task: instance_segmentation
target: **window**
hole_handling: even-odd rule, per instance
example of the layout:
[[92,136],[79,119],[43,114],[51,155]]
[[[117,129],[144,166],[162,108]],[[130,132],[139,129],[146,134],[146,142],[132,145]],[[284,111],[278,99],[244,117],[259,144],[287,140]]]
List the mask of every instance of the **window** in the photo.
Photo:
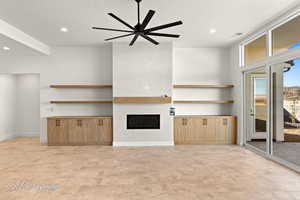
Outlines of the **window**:
[[280,26],[272,31],[273,49],[273,54],[277,54],[297,47],[300,46],[300,16],[299,16]]
[[[240,45],[240,66],[244,65],[248,67],[243,70],[244,82],[243,109],[244,143],[266,153],[270,158],[278,161],[299,172],[300,161],[299,157],[300,147],[300,60],[299,56],[300,46],[300,14],[289,17],[290,20],[285,22],[263,30],[266,34],[249,42],[245,42]],[[296,47],[299,51],[288,52]],[[280,63],[274,63],[278,58]],[[265,67],[256,68],[263,64]],[[257,61],[262,61],[258,63],[253,63]],[[280,55],[277,54],[286,52]]]
[[244,52],[245,63],[246,65],[262,59],[266,57],[267,57],[267,39],[266,35],[264,35],[262,36],[246,45],[245,45],[244,50],[245,54]]

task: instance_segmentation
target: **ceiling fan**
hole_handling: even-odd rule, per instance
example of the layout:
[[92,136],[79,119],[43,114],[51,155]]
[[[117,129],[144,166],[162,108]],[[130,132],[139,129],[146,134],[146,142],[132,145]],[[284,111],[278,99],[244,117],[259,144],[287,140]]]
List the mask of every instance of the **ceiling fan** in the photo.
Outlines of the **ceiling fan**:
[[107,41],[122,38],[134,35],[133,39],[132,40],[129,45],[132,46],[138,38],[139,36],[147,40],[156,45],[160,43],[148,36],[158,36],[162,37],[179,38],[180,36],[181,35],[174,34],[158,33],[153,31],[156,31],[176,26],[181,25],[184,23],[182,21],[178,21],[171,23],[151,28],[147,29],[146,29],[153,16],[156,12],[153,10],[149,10],[149,11],[142,23],[141,24],[140,17],[140,4],[142,0],[134,0],[137,2],[138,6],[138,21],[137,25],[133,26],[132,26],[112,13],[108,13],[108,16],[109,15],[130,29],[131,30],[124,30],[108,28],[92,27],[92,29],[103,30],[121,32],[126,33],[126,34],[104,40]]

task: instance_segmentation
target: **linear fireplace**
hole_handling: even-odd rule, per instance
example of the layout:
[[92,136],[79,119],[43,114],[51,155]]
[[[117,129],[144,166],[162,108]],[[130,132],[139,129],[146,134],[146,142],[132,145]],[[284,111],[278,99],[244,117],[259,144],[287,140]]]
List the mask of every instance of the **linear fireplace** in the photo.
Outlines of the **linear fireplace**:
[[127,115],[127,129],[160,129],[160,115]]

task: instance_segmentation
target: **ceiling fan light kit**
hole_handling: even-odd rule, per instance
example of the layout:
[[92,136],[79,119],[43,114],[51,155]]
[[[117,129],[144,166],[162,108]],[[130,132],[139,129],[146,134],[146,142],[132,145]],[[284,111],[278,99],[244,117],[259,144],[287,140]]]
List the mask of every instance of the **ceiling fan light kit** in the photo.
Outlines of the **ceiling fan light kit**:
[[142,0],[134,0],[137,2],[138,12],[138,21],[136,25],[132,26],[117,16],[112,13],[108,13],[108,16],[109,15],[130,29],[131,30],[124,30],[108,28],[96,27],[92,27],[92,29],[101,30],[120,32],[121,32],[125,33],[122,35],[106,39],[105,41],[109,41],[121,38],[132,36],[134,36],[129,45],[131,46],[135,43],[139,36],[150,42],[156,45],[160,44],[158,42],[149,36],[153,36],[165,37],[174,38],[178,38],[181,36],[176,34],[170,34],[154,32],[156,31],[176,26],[181,25],[184,23],[182,21],[178,21],[171,23],[147,29],[147,26],[151,20],[155,13],[155,11],[154,10],[150,10],[142,22],[141,23],[140,16],[140,4]]

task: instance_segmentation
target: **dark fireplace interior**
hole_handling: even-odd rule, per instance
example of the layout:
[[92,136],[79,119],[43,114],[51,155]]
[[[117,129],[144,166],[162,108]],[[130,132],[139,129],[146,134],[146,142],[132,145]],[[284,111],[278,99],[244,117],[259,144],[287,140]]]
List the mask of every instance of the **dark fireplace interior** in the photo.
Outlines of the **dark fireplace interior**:
[[127,115],[127,129],[160,129],[160,115]]

